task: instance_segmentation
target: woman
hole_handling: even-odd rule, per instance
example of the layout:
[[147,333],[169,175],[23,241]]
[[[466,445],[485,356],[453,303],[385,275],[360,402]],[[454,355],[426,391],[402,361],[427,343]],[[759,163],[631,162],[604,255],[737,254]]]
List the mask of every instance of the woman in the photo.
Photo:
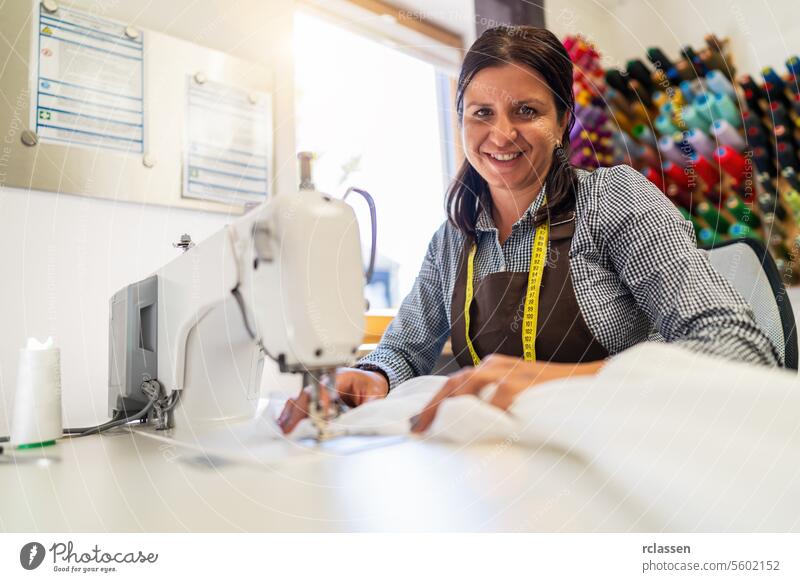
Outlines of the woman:
[[[466,158],[446,197],[449,220],[435,233],[414,286],[375,351],[352,368],[338,371],[335,388],[352,406],[386,395],[390,389],[415,376],[430,373],[448,335],[462,371],[453,375],[412,427],[419,432],[429,428],[439,403],[448,396],[476,394],[489,385],[497,386],[490,402],[507,409],[520,391],[554,378],[597,373],[604,358],[650,338],[681,344],[693,350],[757,364],[780,365],[776,349],[756,324],[748,306],[696,248],[692,226],[654,185],[629,166],[603,167],[591,173],[573,169],[566,154],[573,118],[572,64],[564,47],[551,32],[533,27],[501,27],[486,31],[467,52],[460,75],[456,102]],[[309,397],[305,393],[289,403],[278,421],[287,433],[304,416]]]

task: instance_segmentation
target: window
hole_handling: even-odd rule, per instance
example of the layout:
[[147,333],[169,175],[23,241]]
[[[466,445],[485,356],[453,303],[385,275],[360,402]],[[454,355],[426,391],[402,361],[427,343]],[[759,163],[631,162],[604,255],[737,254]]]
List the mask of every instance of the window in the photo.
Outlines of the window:
[[[372,308],[396,307],[411,288],[432,235],[444,219],[444,193],[453,171],[453,131],[450,125],[451,111],[450,80],[433,65],[304,11],[298,11],[295,17],[294,43],[298,150],[315,152],[314,181],[318,190],[340,197],[350,185],[368,190],[376,201],[378,227],[378,248],[375,277],[366,292]],[[359,219],[365,262],[369,252],[369,215],[364,201],[354,194],[352,203]]]

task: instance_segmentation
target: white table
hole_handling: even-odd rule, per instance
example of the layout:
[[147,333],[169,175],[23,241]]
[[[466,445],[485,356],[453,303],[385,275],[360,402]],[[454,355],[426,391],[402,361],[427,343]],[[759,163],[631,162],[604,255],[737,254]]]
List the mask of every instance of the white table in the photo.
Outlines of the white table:
[[605,476],[589,472],[579,460],[556,450],[522,448],[508,443],[463,447],[406,438],[393,444],[343,455],[308,451],[289,462],[270,466],[244,461],[209,460],[198,452],[158,440],[152,430],[141,425],[135,429],[118,429],[105,435],[68,439],[46,449],[12,452],[0,466],[0,530],[8,532],[35,531],[79,532],[290,531],[648,531],[659,529],[633,500],[614,488]]

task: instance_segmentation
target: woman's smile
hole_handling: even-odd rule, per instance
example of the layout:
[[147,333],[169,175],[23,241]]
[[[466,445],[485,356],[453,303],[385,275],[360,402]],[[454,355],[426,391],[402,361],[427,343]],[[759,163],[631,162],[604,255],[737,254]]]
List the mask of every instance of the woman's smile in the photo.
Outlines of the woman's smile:
[[484,152],[484,156],[488,158],[489,161],[496,171],[502,172],[512,168],[525,161],[525,154],[517,149],[516,151],[504,152]]

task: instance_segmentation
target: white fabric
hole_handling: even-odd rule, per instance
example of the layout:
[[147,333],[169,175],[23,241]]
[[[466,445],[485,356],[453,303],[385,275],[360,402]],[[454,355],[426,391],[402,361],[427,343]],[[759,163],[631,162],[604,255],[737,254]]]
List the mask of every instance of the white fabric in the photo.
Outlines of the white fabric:
[[[713,530],[800,529],[800,381],[792,372],[736,363],[690,352],[672,345],[651,343],[638,346],[610,359],[599,375],[544,383],[521,394],[508,414],[471,395],[445,400],[426,438],[468,443],[504,440],[535,448],[546,446],[581,458],[594,471],[601,471],[640,505],[649,518],[671,530]],[[341,415],[333,428],[341,434],[403,435],[409,431],[409,418],[420,412],[446,380],[442,377],[427,376],[413,379],[395,388],[387,399],[370,403]],[[309,422],[303,420],[292,436],[296,438],[314,434]]]

